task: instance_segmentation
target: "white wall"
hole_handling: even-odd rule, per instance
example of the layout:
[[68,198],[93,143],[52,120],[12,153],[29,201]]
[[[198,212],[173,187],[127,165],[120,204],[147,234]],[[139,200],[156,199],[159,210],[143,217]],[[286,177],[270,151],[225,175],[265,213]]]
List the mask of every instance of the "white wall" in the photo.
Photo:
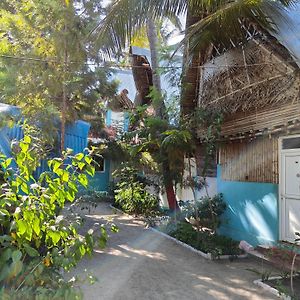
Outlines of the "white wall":
[[[201,190],[196,192],[196,199],[198,200],[202,197],[209,195],[211,197],[217,194],[217,178],[215,177],[208,177],[207,176],[206,181],[207,186]],[[182,188],[178,185],[177,189],[176,194],[177,201],[181,200],[184,201],[194,201],[194,196],[191,188]],[[163,207],[168,207],[168,203],[166,193],[161,193],[158,195],[160,200],[160,205]],[[194,176],[196,175],[196,166],[195,159],[191,159],[191,175]],[[184,178],[188,177],[190,172],[189,171],[187,166],[184,172]],[[150,187],[148,192],[155,193],[155,189]],[[188,161],[189,160],[185,159],[185,165],[188,166]]]

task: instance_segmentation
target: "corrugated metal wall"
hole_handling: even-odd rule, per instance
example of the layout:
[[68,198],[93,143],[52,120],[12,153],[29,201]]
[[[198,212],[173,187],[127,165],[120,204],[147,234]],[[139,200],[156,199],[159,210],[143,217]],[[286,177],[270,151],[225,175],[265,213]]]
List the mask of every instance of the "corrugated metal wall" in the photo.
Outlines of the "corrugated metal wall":
[[[73,149],[75,155],[76,154],[82,152],[87,148],[88,136],[90,125],[89,123],[80,120],[66,126],[65,139],[65,148]],[[3,128],[0,132],[0,150],[7,156],[11,155],[9,144],[12,140],[19,140],[23,138],[24,134],[21,126],[16,125],[11,128]],[[37,177],[43,172],[48,169],[47,160],[41,160],[41,166],[36,170],[35,175]]]

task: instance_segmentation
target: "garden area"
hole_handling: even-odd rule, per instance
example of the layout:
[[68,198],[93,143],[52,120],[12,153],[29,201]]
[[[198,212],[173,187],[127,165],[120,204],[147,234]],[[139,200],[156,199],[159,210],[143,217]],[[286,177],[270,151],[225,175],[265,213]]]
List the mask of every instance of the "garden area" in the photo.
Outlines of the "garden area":
[[[300,1],[228,1],[218,2],[190,0],[172,1],[162,0],[1,0],[0,5],[0,300],[48,300],[101,299],[105,300],[158,299],[273,299],[273,295],[288,299],[300,299],[300,233],[300,194],[298,190],[300,150],[298,100],[299,66],[293,48],[283,43],[278,34],[288,30],[275,30],[285,20],[284,15]],[[279,122],[276,113],[283,111],[281,104],[289,108]],[[281,168],[294,171],[290,177],[283,177]],[[285,134],[296,133],[286,142]],[[285,207],[279,200],[281,193]]]

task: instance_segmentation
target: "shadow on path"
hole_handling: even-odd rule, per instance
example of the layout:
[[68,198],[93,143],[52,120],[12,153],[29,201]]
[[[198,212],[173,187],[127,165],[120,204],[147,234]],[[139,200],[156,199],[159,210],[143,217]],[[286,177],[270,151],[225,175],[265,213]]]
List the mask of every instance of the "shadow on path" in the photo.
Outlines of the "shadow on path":
[[74,271],[78,276],[85,268],[99,279],[94,285],[83,285],[84,299],[91,300],[97,299],[110,300],[169,300],[201,299],[205,300],[214,299],[276,299],[253,284],[253,280],[258,276],[246,270],[248,268],[255,268],[259,270],[261,266],[255,259],[243,259],[232,262],[226,261],[209,261],[163,237],[149,230],[145,229],[142,222],[125,215],[114,214],[106,203],[101,203],[94,211],[86,215],[87,224],[97,222],[101,223],[111,219],[120,229],[119,233],[110,235],[108,244],[105,250],[96,249],[92,258],[83,260]]

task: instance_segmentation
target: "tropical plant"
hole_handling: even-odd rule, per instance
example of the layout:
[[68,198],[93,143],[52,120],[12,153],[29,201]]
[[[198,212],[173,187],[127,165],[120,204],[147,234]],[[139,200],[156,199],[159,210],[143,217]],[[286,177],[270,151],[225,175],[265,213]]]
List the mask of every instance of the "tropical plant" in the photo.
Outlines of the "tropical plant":
[[91,164],[92,160],[89,155],[79,153],[74,155],[70,149],[63,153],[63,157],[50,159],[48,163],[49,170],[44,172],[36,179],[33,174],[40,164],[38,153],[38,148],[34,141],[29,135],[25,135],[23,139],[18,142],[18,149],[14,152],[14,157],[8,158],[2,155],[0,159],[0,165],[4,173],[4,182],[1,186],[0,207],[0,299],[79,299],[80,295],[74,288],[75,281],[66,281],[63,276],[62,270],[68,271],[78,263],[86,254],[91,256],[94,245],[98,240],[99,246],[104,246],[107,239],[106,227],[100,227],[97,239],[92,229],[83,236],[78,233],[78,228],[81,220],[72,221],[62,211],[66,204],[74,201],[80,185],[84,187],[88,186],[88,175],[93,176],[94,170]]
[[219,226],[220,226],[221,222],[220,218],[226,209],[227,206],[223,199],[222,195],[219,194],[212,197],[207,196],[200,199],[195,203],[185,202],[183,204],[183,208],[182,210],[186,218],[194,220],[198,225],[199,223],[200,228],[210,228],[214,233]]
[[[173,237],[203,252],[212,254],[213,258],[217,258],[222,255],[230,255],[235,256],[241,254],[241,251],[238,247],[238,242],[231,239],[231,238],[224,236],[215,234],[205,231],[198,233],[191,224],[184,221],[182,221],[175,224],[170,222],[165,229],[168,234]],[[199,236],[199,239],[196,237]]]
[[146,217],[157,214],[159,210],[159,204],[158,197],[154,195],[147,191],[145,183],[141,179],[138,170],[133,168],[129,166],[123,165],[120,169],[116,170],[112,175],[117,178],[118,181],[116,185],[115,196],[115,200],[116,204],[120,206],[125,212],[131,213],[137,215],[142,215]]
[[149,14],[154,19],[161,19],[167,17],[186,15],[186,26],[185,37],[182,45],[185,45],[184,55],[183,88],[181,103],[182,114],[187,115],[194,111],[197,106],[197,97],[196,92],[198,88],[197,79],[200,72],[195,72],[195,68],[198,68],[211,58],[216,48],[219,52],[229,47],[234,43],[245,41],[248,37],[248,30],[252,26],[260,30],[277,31],[274,25],[278,19],[285,19],[282,15],[282,10],[298,1],[290,0],[279,0],[275,1],[269,0],[263,1],[259,0],[217,1],[180,0],[174,1],[164,0],[115,0],[105,18],[101,21],[94,31],[99,39],[103,44],[108,55],[119,52],[126,47],[127,43],[138,30],[147,23]]
[[160,179],[159,185],[163,187],[163,190],[167,195],[169,207],[172,211],[179,209],[175,193],[176,185],[181,182],[184,167],[181,158],[186,151],[190,151],[191,147],[190,139],[191,135],[189,131],[169,124],[168,122],[157,117],[147,115],[147,110],[146,107],[142,109],[138,107],[137,111],[132,115],[131,122],[136,125],[134,130],[126,134],[130,156],[133,162],[137,163],[147,172],[154,173]]
[[293,244],[294,255],[292,260],[291,269],[290,280],[290,284],[291,288],[292,296],[295,296],[294,285],[295,267],[296,259],[299,254],[297,253],[297,249],[299,245],[300,239],[300,233],[298,232],[296,232],[295,235],[296,236],[295,240]]
[[[257,0],[253,1],[246,0],[218,2],[191,0],[168,1],[164,0],[119,0],[113,2],[106,16],[93,31],[100,42],[105,46],[105,50],[108,55],[119,52],[126,47],[128,42],[148,21],[148,15],[154,20],[159,20],[173,15],[177,16],[187,14],[185,37],[181,45],[184,46],[184,64],[181,89],[181,114],[184,124],[192,119],[198,103],[199,72],[201,72],[201,66],[211,58],[214,53],[219,53],[231,46],[247,40],[249,29],[254,28],[262,30],[276,31],[275,21],[282,18],[282,11],[294,2],[282,0],[274,1],[270,0],[264,1]],[[198,157],[202,156],[200,143],[203,138],[198,136],[199,126],[192,123],[188,129],[193,133],[198,173],[200,176],[200,162]],[[212,147],[206,147],[205,157],[209,156],[206,152],[212,152]],[[166,175],[170,171],[167,163],[164,167]],[[173,202],[171,194],[169,202]],[[211,127],[206,132],[211,133]],[[183,154],[181,160],[183,161]]]

